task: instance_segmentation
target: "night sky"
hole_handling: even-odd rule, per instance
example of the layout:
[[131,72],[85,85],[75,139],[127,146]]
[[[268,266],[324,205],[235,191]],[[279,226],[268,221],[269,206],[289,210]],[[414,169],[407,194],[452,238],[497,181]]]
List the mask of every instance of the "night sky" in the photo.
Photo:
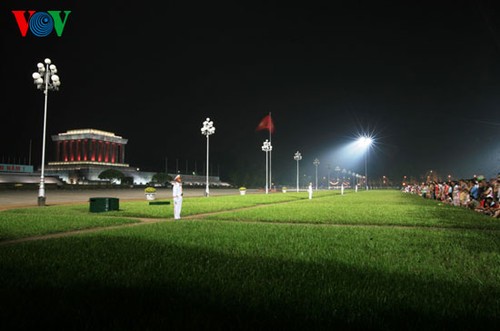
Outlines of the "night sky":
[[[398,182],[404,175],[419,178],[432,169],[444,177],[468,178],[478,173],[490,177],[500,171],[500,108],[500,11],[495,1],[369,1],[291,2],[287,4],[232,1],[223,4],[211,2],[105,1],[2,1],[0,17],[2,91],[1,105],[0,160],[27,163],[32,140],[32,164],[40,165],[43,122],[43,94],[34,86],[31,75],[47,56],[57,65],[62,84],[59,92],[49,92],[47,137],[70,129],[93,128],[113,132],[128,139],[126,162],[145,171],[164,171],[167,157],[169,171],[176,171],[176,159],[181,171],[194,171],[195,160],[200,173],[205,157],[207,140],[199,131],[206,116],[214,121],[216,133],[209,138],[212,166],[224,180],[236,180],[244,172],[264,178],[265,156],[260,147],[269,134],[255,130],[261,119],[271,111],[276,130],[273,136],[273,179],[279,183],[293,183],[296,169],[293,154],[298,150],[302,153],[301,172],[307,176],[314,174],[313,159],[320,158],[319,175],[326,176],[328,164],[364,174],[363,157],[353,158],[338,151],[364,131],[374,135],[376,141],[367,158],[369,177],[387,176]],[[30,33],[22,37],[11,10],[71,10],[62,36],[37,37]],[[53,160],[53,148],[49,137],[46,161]]]

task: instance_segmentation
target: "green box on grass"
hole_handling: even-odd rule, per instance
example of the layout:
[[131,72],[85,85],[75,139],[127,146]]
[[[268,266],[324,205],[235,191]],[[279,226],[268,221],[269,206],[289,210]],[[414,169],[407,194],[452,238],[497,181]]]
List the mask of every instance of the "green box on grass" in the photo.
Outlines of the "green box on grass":
[[90,212],[104,212],[108,211],[119,210],[119,200],[118,198],[106,197],[93,197],[89,199],[90,206],[89,208]]

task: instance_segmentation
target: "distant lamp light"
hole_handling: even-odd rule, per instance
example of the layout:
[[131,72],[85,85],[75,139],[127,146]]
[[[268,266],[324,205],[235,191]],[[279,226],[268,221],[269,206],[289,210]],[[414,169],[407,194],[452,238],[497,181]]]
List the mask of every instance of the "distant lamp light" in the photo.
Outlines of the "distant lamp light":
[[203,126],[201,129],[201,134],[205,136],[206,136],[207,140],[206,157],[206,181],[205,196],[208,197],[209,195],[209,136],[215,133],[215,129],[213,121],[212,122],[208,116],[204,122],[203,121]]
[[299,162],[302,158],[302,156],[300,152],[298,150],[294,155],[294,160],[296,160],[297,164],[297,184],[296,191],[299,192]]
[[320,162],[318,158],[316,158],[313,163],[316,168],[315,177],[315,189],[318,190],[318,167],[320,163]]
[[270,141],[266,139],[263,144],[262,149],[266,154],[266,180],[265,193],[268,194],[269,190],[269,169],[268,171],[269,159],[268,155],[272,150],[272,146]]

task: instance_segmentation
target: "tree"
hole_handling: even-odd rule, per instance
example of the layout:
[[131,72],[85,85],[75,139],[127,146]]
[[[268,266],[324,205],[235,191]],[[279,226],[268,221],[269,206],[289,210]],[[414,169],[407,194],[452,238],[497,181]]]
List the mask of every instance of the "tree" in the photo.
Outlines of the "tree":
[[165,185],[168,182],[172,181],[172,177],[166,173],[157,173],[153,175],[152,180],[153,182],[163,184],[161,185]]
[[107,169],[100,173],[98,177],[99,179],[108,180],[113,184],[117,182],[116,181],[120,180],[120,181],[125,177],[123,173],[115,169]]
[[134,178],[130,176],[126,176],[122,178],[121,183],[123,185],[133,185],[134,183]]

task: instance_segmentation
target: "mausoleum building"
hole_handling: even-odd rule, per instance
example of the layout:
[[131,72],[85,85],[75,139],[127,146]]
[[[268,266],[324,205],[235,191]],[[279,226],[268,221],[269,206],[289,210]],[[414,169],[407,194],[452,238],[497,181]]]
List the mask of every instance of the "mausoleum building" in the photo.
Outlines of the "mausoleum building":
[[115,169],[123,173],[134,184],[145,184],[151,181],[155,172],[145,172],[129,166],[125,161],[125,148],[128,140],[111,132],[94,129],[76,129],[55,135],[51,135],[55,150],[55,161],[49,162],[45,169],[46,176],[58,176],[64,181],[70,184],[80,184],[102,182],[103,180],[99,179],[99,174],[105,170],[110,169]]

